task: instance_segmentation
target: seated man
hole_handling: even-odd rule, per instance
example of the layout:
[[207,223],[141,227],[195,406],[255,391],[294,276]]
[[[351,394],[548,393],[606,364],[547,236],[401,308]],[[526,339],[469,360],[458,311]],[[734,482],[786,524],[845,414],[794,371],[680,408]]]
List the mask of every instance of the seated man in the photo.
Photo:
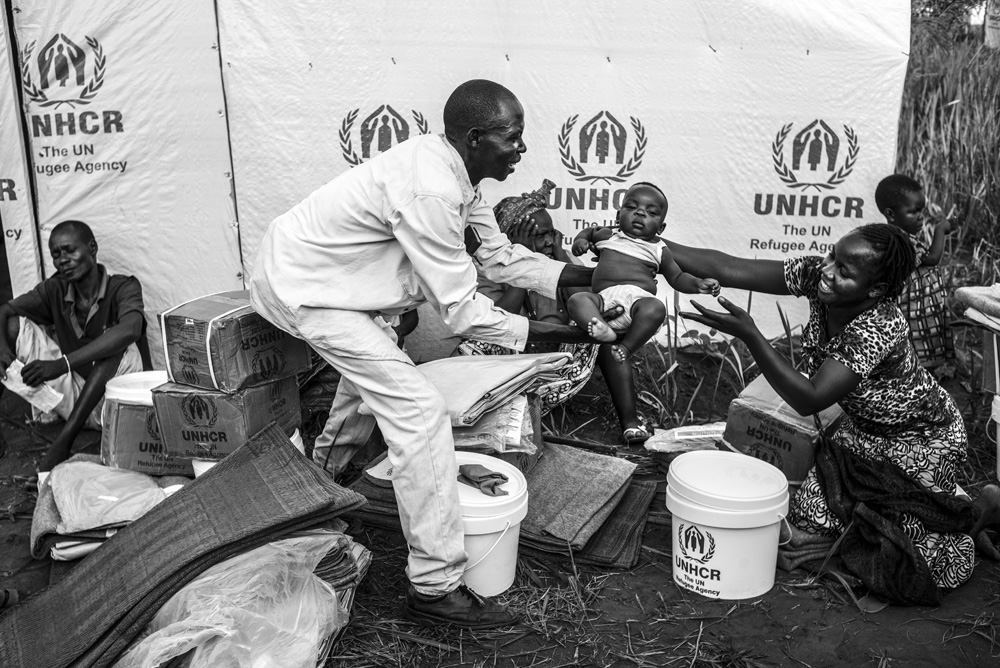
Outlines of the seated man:
[[[39,283],[33,290],[0,306],[0,373],[5,379],[7,369],[15,358],[24,363],[21,375],[26,385],[37,387],[45,381],[64,396],[53,412],[65,420],[65,425],[48,450],[39,470],[47,471],[69,457],[74,439],[85,426],[100,429],[104,393],[107,382],[115,376],[138,371],[150,366],[147,349],[140,353],[139,346],[145,347],[143,302],[140,283],[134,276],[108,275],[104,266],[97,263],[98,244],[89,226],[82,222],[70,220],[55,225],[49,240],[49,248],[57,274]],[[36,417],[45,417],[33,408]]]

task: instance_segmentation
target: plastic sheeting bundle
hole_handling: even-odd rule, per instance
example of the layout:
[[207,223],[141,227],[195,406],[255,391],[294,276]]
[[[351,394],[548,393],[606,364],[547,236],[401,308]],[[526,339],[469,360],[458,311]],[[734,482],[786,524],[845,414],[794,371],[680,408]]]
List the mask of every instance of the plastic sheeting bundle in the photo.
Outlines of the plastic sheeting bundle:
[[60,668],[71,664],[79,668],[101,668],[113,664],[173,594],[212,565],[301,529],[315,526],[365,503],[362,497],[339,486],[300,454],[279,428],[272,424],[203,476],[159,504],[141,518],[116,534],[61,581],[0,618],[0,664],[8,668]]

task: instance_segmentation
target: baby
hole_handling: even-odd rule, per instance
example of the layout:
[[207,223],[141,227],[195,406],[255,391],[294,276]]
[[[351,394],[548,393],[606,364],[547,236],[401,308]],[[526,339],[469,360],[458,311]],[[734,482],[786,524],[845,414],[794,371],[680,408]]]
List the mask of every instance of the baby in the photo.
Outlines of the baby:
[[[680,270],[664,242],[658,235],[664,231],[668,202],[662,191],[653,184],[642,182],[629,187],[617,216],[618,229],[594,227],[583,229],[574,241],[572,251],[577,257],[592,249],[600,255],[593,277],[591,293],[582,292],[572,295],[566,304],[570,316],[595,339],[604,342],[615,342],[620,331],[626,334],[613,349],[616,359],[623,363],[658,331],[666,318],[666,305],[656,297],[656,274],[661,273],[673,289],[683,292],[718,295],[721,286],[716,279],[701,279]],[[609,322],[604,320],[600,313],[617,304],[624,306],[625,313]]]

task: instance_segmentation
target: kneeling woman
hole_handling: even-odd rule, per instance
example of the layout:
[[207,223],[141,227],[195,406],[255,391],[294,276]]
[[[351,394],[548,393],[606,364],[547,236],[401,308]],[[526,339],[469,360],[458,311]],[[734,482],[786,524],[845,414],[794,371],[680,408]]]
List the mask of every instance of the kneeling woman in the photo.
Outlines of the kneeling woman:
[[[833,440],[847,458],[857,462],[889,462],[918,483],[915,495],[936,508],[945,506],[954,522],[921,521],[903,504],[885,516],[890,519],[889,535],[899,530],[909,538],[937,587],[956,587],[972,575],[975,551],[974,536],[999,519],[1000,489],[992,485],[983,490],[974,507],[955,498],[957,474],[966,460],[967,438],[963,421],[952,398],[918,362],[911,344],[908,322],[895,303],[916,263],[913,250],[903,231],[883,223],[858,227],[839,240],[827,257],[795,257],[783,261],[740,259],[715,251],[671,245],[680,267],[698,276],[715,276],[723,286],[808,298],[810,316],[801,336],[806,377],[796,370],[765,338],[747,313],[721,296],[718,300],[726,312],[712,311],[695,302],[698,313],[681,314],[744,341],[771,387],[798,413],[809,416],[839,402],[846,415]],[[816,534],[839,536],[857,516],[856,505],[845,512],[841,496],[824,489],[826,468],[814,467],[792,502],[790,517],[797,528]],[[876,476],[897,471],[884,466]],[[944,494],[928,496],[920,488]]]

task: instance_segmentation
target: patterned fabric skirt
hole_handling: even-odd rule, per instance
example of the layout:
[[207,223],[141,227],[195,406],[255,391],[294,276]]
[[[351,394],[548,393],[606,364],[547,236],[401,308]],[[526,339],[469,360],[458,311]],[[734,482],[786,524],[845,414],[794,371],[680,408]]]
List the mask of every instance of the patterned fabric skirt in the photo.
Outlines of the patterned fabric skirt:
[[[967,438],[963,421],[953,405],[954,419],[945,427],[920,433],[912,432],[890,439],[859,431],[847,415],[834,439],[856,455],[879,461],[889,460],[932,491],[955,494],[956,476],[966,458]],[[975,550],[972,538],[968,534],[929,532],[915,517],[904,515],[902,528],[926,561],[938,586],[953,588],[970,579],[974,568]],[[791,503],[789,520],[802,530],[822,535],[837,536],[845,530],[839,519],[830,513],[813,467]]]
[[911,275],[906,287],[899,299],[899,308],[906,315],[911,331],[911,339],[921,364],[926,367],[934,367],[955,356],[951,331],[948,328],[947,290],[941,269],[936,266],[919,267]]
[[[541,383],[531,388],[531,392],[538,395],[541,401],[542,415],[546,415],[555,407],[566,401],[580,391],[590,378],[593,372],[597,357],[598,345],[586,343],[578,344],[560,344],[557,351],[572,353],[572,361],[554,372],[552,376],[544,378]],[[466,339],[458,346],[457,353],[461,355],[509,355],[518,354],[514,350],[495,344]]]

